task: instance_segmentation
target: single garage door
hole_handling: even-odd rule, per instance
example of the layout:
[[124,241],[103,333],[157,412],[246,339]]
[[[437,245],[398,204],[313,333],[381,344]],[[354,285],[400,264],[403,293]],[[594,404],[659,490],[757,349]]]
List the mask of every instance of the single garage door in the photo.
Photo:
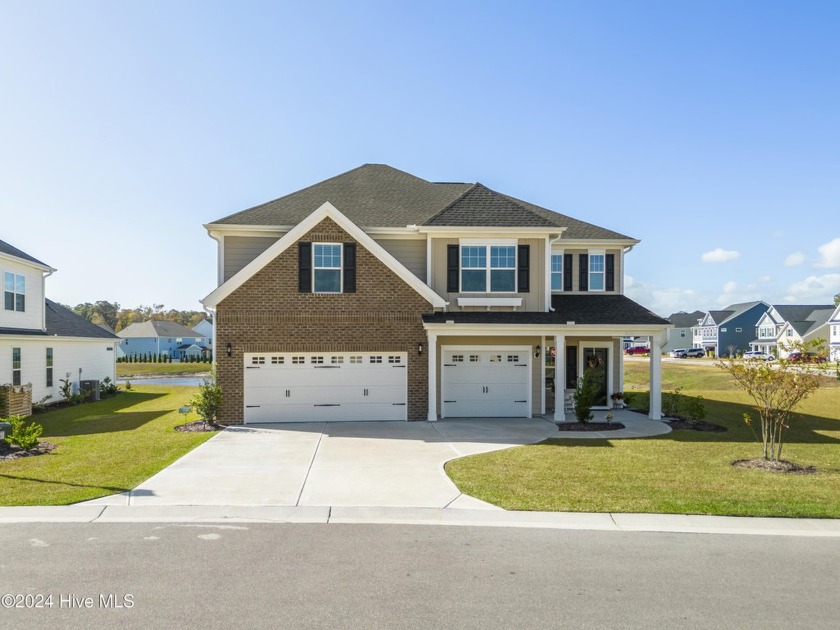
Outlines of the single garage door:
[[489,349],[485,348],[443,348],[442,391],[442,417],[531,417],[530,392],[530,348],[522,347]]
[[381,353],[246,353],[244,375],[245,423],[396,420],[407,420],[407,354],[398,352]]

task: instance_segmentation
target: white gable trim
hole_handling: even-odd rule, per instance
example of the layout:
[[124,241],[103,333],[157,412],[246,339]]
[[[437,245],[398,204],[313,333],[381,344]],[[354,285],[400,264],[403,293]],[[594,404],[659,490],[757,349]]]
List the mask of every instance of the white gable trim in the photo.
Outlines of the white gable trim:
[[205,307],[213,309],[222,301],[269,263],[299,240],[326,218],[331,219],[419,294],[434,307],[444,308],[448,303],[410,271],[359,227],[351,221],[329,202],[325,203],[288,232],[276,242],[228,280],[200,301]]

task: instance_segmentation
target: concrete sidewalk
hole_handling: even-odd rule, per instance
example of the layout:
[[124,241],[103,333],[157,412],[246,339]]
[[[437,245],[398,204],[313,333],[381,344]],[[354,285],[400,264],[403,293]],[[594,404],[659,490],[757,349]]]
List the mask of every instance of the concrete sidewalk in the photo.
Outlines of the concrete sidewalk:
[[432,525],[612,531],[619,532],[656,532],[840,538],[840,519],[804,519],[729,517],[694,515],[543,512],[517,512],[462,509],[410,508],[225,506],[112,506],[76,505],[48,507],[0,507],[0,524],[54,522],[91,523],[278,523]]

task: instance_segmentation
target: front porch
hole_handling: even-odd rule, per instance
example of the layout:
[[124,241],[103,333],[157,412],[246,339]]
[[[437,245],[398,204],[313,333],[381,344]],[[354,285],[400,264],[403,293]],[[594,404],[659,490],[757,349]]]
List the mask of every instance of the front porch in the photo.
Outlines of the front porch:
[[[658,420],[653,420],[637,412],[626,409],[606,410],[595,411],[592,422],[602,423],[606,422],[623,424],[625,428],[621,429],[605,431],[561,431],[553,438],[560,439],[619,439],[648,437],[670,433],[671,429],[666,419]],[[574,423],[576,419],[573,413],[564,413],[563,420],[557,420],[552,412],[541,417],[542,419],[558,424],[565,422]],[[610,420],[605,419],[608,413],[614,417]]]

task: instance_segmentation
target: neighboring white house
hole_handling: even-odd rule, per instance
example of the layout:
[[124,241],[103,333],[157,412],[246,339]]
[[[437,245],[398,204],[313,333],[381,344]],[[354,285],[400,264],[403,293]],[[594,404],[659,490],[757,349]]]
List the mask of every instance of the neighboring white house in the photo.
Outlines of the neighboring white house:
[[750,343],[751,349],[786,358],[789,352],[785,345],[798,342],[808,342],[818,339],[829,340],[830,333],[829,320],[835,310],[831,305],[773,305],[761,316],[756,325],[756,339]]
[[77,392],[80,380],[102,380],[107,377],[115,381],[115,350],[118,340],[114,335],[45,297],[45,279],[57,270],[0,239],[0,274],[3,280],[4,297],[0,317],[0,384],[24,385],[31,384],[33,403],[50,396],[52,403],[61,399],[60,389],[62,379],[69,380]]
[[677,349],[685,348],[686,349],[694,347],[693,333],[692,328],[698,325],[700,321],[704,318],[705,313],[698,310],[690,313],[682,311],[672,314],[666,318],[674,327],[667,330],[666,335],[666,342],[662,349],[663,353],[667,353]]
[[213,324],[209,319],[205,319],[193,326],[192,330],[199,334],[202,338],[206,339],[205,344],[208,349],[212,352],[213,332]]
[[840,305],[838,305],[833,312],[829,319],[829,345],[830,361],[840,361]]

